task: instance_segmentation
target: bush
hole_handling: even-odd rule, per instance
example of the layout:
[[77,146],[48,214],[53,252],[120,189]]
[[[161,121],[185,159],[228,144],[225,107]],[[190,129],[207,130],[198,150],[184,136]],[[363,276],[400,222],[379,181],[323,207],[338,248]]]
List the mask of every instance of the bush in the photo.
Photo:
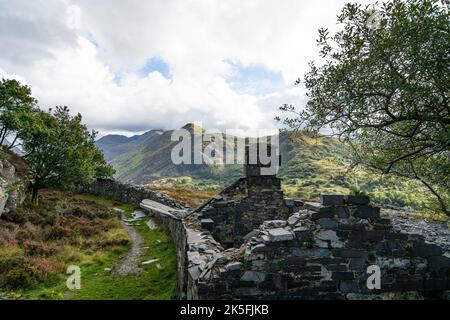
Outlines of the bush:
[[15,290],[19,289],[26,288],[36,283],[37,278],[33,271],[33,269],[29,262],[29,260],[22,256],[13,256],[0,261],[0,287],[10,290]]

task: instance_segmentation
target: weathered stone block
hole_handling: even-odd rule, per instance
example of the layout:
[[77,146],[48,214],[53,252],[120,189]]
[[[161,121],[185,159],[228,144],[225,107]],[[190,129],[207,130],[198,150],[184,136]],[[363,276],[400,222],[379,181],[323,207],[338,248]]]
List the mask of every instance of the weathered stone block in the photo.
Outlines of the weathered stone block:
[[338,218],[342,218],[344,219],[349,217],[350,215],[349,209],[346,207],[341,206],[336,208],[336,213]]
[[272,229],[268,230],[269,236],[271,242],[277,242],[293,240],[294,236],[292,233],[282,228],[275,228],[277,229]]
[[346,280],[348,281],[341,281],[339,285],[339,288],[342,293],[358,293],[359,291],[358,283],[355,281],[350,281]]
[[324,205],[343,205],[344,203],[344,196],[342,195],[321,195],[320,198],[321,204]]
[[309,229],[305,227],[298,227],[293,230],[294,233],[296,238],[301,241],[304,241],[311,238],[312,236],[312,231]]
[[352,214],[354,217],[366,219],[375,219],[380,218],[380,208],[373,207],[367,206],[360,206],[353,210]]
[[336,221],[332,219],[328,218],[321,218],[323,219],[318,219],[317,221],[321,227],[321,228],[326,229],[337,229],[338,225]]
[[225,267],[226,271],[237,271],[242,269],[242,263],[240,262],[232,262],[228,264]]
[[432,256],[438,256],[442,254],[443,250],[439,247],[435,245],[423,242],[415,242],[411,250],[411,254],[414,256],[420,257],[424,257],[424,258]]
[[349,205],[366,205],[370,203],[370,199],[368,196],[360,195],[348,195],[343,199],[345,199],[345,203]]
[[354,280],[355,277],[353,272],[333,272],[332,275],[332,280],[336,281],[345,280]]
[[266,274],[261,272],[253,271],[246,271],[242,277],[241,276],[241,281],[248,282],[253,282],[257,284],[264,282],[264,281],[266,278]]
[[429,268],[433,270],[434,269],[450,268],[450,258],[443,256],[432,256],[428,258],[428,262]]
[[205,230],[213,231],[215,224],[213,220],[211,219],[202,219],[201,221],[201,225],[202,229],[207,229]]

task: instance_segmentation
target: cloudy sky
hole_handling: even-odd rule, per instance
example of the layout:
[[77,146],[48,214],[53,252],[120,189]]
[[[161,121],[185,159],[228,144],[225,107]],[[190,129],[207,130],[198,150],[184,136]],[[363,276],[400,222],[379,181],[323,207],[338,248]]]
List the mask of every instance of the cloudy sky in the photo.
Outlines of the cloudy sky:
[[[180,127],[189,122],[201,121],[206,128],[229,129],[239,134],[276,130],[278,125],[274,120],[278,107],[284,103],[291,103],[300,107],[305,104],[305,91],[293,83],[307,71],[308,61],[318,59],[318,52],[315,41],[320,26],[336,30],[336,16],[348,0],[129,0],[0,0],[0,77],[18,79],[31,86],[42,109],[65,104],[74,112],[80,112],[88,126],[103,133],[137,133],[151,129],[171,129]],[[372,1],[360,0],[361,4]]]

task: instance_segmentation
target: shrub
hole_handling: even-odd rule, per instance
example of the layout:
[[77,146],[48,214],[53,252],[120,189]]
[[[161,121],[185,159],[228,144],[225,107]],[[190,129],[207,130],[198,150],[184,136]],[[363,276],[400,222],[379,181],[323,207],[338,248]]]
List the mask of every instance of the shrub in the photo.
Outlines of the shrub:
[[36,283],[36,277],[30,264],[28,259],[22,256],[12,256],[14,257],[9,257],[0,261],[0,287],[10,290],[15,290],[19,289],[26,288]]

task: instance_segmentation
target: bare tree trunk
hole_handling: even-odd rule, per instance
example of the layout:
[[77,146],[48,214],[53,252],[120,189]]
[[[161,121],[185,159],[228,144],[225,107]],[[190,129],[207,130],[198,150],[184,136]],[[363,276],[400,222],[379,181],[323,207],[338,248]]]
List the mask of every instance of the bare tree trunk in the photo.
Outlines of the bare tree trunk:
[[417,178],[426,186],[428,190],[430,190],[436,198],[438,201],[441,209],[446,215],[450,217],[450,211],[445,202],[436,190],[428,183],[421,178],[419,177]]

